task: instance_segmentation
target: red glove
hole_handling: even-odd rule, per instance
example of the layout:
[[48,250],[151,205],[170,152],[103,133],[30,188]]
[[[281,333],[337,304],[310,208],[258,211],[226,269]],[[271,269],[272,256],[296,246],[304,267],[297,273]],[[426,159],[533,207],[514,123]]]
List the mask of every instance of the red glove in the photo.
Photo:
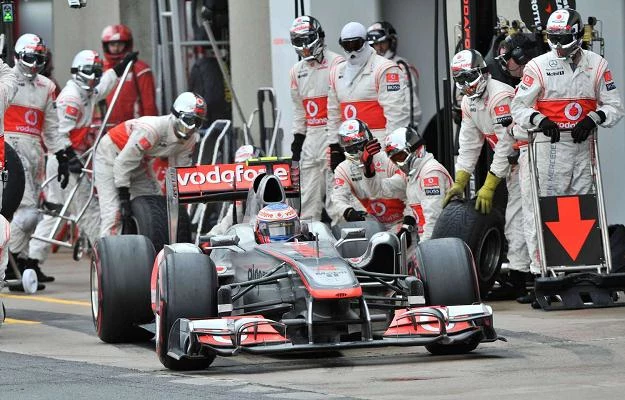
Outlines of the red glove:
[[368,141],[365,145],[364,150],[362,154],[360,159],[363,164],[364,168],[364,173],[365,177],[370,178],[375,175],[375,168],[373,162],[374,155],[381,151],[381,145],[376,138]]

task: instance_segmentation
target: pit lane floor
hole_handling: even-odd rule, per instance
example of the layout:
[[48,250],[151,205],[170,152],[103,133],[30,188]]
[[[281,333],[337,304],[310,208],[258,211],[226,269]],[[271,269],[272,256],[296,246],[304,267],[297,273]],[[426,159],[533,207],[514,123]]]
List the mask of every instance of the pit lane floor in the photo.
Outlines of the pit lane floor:
[[102,343],[95,334],[90,312],[88,261],[74,262],[68,252],[53,254],[43,270],[57,278],[42,292],[32,295],[10,293],[5,289],[0,295],[7,308],[7,321],[0,329],[0,399],[76,398],[105,399],[116,398],[185,399],[196,398],[223,399],[377,399],[381,398],[410,399],[426,396],[430,399],[511,399],[526,398],[559,399],[618,398],[625,390],[621,372],[625,369],[625,308],[550,312],[538,311],[511,301],[492,302],[496,330],[509,341],[485,344],[469,355],[447,357],[430,355],[424,348],[393,348],[349,351],[301,356],[274,357],[241,355],[233,358],[218,358],[209,370],[190,373],[178,373],[164,369],[154,353],[153,343],[114,345]]

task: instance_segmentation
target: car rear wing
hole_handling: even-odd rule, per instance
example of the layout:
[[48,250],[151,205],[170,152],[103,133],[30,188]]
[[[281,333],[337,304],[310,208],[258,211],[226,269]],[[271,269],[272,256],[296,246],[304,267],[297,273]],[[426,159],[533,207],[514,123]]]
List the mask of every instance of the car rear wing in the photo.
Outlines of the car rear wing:
[[178,220],[179,204],[219,202],[247,200],[249,191],[253,186],[258,177],[268,174],[275,176],[283,188],[287,198],[299,197],[299,174],[292,174],[291,167],[291,159],[284,157],[265,157],[256,159],[251,159],[244,163],[205,165],[199,165],[187,167],[172,167],[167,170],[166,191],[169,220],[170,243],[175,243]]

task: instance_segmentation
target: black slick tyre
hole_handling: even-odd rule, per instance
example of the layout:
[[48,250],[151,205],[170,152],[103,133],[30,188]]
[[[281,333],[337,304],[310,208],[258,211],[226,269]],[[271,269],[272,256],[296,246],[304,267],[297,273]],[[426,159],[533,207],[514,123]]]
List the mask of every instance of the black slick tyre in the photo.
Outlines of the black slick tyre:
[[[132,213],[133,227],[124,226],[124,233],[144,235],[152,241],[156,252],[159,252],[169,240],[168,218],[166,200],[164,196],[154,195],[149,196],[140,196],[133,199],[131,205]],[[180,207],[179,216],[177,238],[177,242],[191,242],[191,232],[189,216],[184,207]]]
[[[440,239],[432,239],[418,244],[416,252],[419,274],[424,283],[426,304],[450,306],[459,305],[468,305],[481,302],[473,260],[467,245],[462,240],[455,238],[442,238]],[[464,342],[448,344],[434,343],[425,346],[430,353],[438,355],[459,354],[468,353],[477,347],[481,339],[481,335],[476,335]]]
[[217,355],[213,352],[205,351],[202,358],[185,358],[178,360],[168,355],[169,337],[172,327],[179,318],[208,318],[217,316],[217,274],[214,264],[207,255],[194,253],[174,253],[166,256],[164,262],[160,263],[157,281],[157,313],[156,320],[157,338],[156,351],[160,361],[168,369],[184,371],[206,369],[211,365]]
[[498,275],[505,255],[506,245],[504,230],[504,217],[500,211],[494,207],[489,215],[482,214],[475,210],[475,200],[468,201],[456,200],[449,203],[443,210],[439,217],[433,231],[432,238],[456,237],[461,239],[468,244],[475,261],[481,297],[485,297],[493,286]]
[[149,339],[153,336],[136,325],[152,322],[153,317],[151,307],[150,286],[151,270],[155,256],[154,248],[148,238],[140,235],[105,236],[97,241],[92,252],[90,280],[92,315],[98,337],[106,343],[118,343],[138,341]]
[[0,212],[8,221],[11,221],[13,215],[19,206],[23,197],[25,186],[25,177],[23,165],[17,153],[10,145],[11,144],[5,142],[5,168],[8,173],[8,178],[7,182],[0,182],[0,184],[4,184],[4,189],[2,192],[2,208]]

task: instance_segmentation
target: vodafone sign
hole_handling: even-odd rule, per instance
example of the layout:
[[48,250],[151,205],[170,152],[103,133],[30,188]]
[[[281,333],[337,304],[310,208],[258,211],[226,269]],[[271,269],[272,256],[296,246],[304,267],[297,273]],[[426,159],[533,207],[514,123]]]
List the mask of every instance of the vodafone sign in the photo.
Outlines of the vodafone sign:
[[[266,172],[266,166],[262,165],[248,166],[243,163],[231,164],[205,165],[194,167],[176,168],[178,189],[179,194],[196,193],[204,193],[247,190],[251,187],[257,176]],[[273,173],[280,181],[285,188],[291,187],[290,168],[290,164],[273,164]]]

